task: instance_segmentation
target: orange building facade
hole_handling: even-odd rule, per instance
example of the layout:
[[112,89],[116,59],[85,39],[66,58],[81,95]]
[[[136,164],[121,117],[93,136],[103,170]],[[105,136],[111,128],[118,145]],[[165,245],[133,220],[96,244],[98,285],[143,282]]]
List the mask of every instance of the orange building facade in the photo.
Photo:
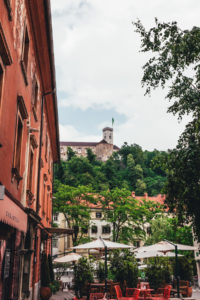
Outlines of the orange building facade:
[[53,163],[59,162],[59,139],[57,105],[54,61],[50,4],[49,0],[5,0],[0,2],[0,275],[0,300],[17,299],[38,299],[40,283],[40,262],[41,254],[44,250],[47,254],[51,254],[52,189],[53,175]]

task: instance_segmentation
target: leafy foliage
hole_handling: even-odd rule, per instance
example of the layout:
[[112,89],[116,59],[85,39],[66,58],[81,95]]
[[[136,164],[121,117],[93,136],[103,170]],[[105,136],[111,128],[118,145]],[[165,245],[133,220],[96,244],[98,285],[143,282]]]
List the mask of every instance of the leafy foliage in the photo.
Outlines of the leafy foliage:
[[97,273],[97,277],[100,283],[104,281],[105,279],[105,264],[101,262],[99,262],[96,273]]
[[[72,235],[73,245],[76,245],[77,243],[86,242],[84,236],[84,232],[88,231],[89,225],[90,215],[90,211],[86,201],[95,202],[91,193],[91,189],[85,186],[74,187],[66,185],[60,183],[57,187],[57,192],[53,195],[55,196],[54,205],[54,212],[62,212],[64,215],[68,225],[68,227],[74,230]],[[82,201],[83,198],[85,201]]]
[[168,203],[172,210],[176,209],[179,219],[183,221],[187,220],[191,222],[197,237],[200,241],[200,207],[199,202],[200,184],[200,160],[199,156],[200,150],[200,138],[199,134],[200,124],[200,64],[199,60],[200,54],[200,27],[194,27],[190,30],[181,30],[178,26],[176,22],[166,23],[161,23],[155,18],[155,26],[148,30],[146,30],[140,21],[135,22],[136,30],[141,36],[141,52],[151,52],[152,56],[143,67],[144,72],[141,85],[146,86],[146,94],[150,94],[151,90],[160,86],[163,88],[168,86],[168,92],[166,96],[171,104],[167,111],[177,116],[180,120],[185,115],[190,114],[192,121],[188,123],[184,132],[180,137],[176,148],[171,152],[167,163],[168,167],[167,199]]
[[[156,290],[160,287],[165,286],[165,284],[170,283],[170,275],[171,271],[170,270],[170,266],[168,261],[165,257],[164,259],[159,258],[155,258],[150,260],[147,266],[146,273],[149,282],[151,287]],[[154,261],[152,264],[153,259]]]
[[157,213],[161,211],[161,207],[153,202],[149,201],[139,201],[132,197],[131,192],[124,188],[120,189],[116,188],[112,190],[108,190],[101,193],[101,200],[105,219],[113,225],[113,241],[128,242],[134,243],[135,240],[139,238],[144,238],[145,234],[145,231],[143,227],[143,224],[150,221],[155,215]]
[[149,238],[147,239],[146,244],[149,245],[156,243],[162,240],[166,239],[175,243],[177,243],[189,245],[193,245],[193,241],[192,230],[191,226],[181,226],[178,222],[178,221],[177,217],[171,218],[167,216],[161,216],[156,218],[151,221],[151,234]]
[[90,262],[85,258],[81,258],[78,262],[74,267],[74,287],[76,295],[77,296],[81,299],[83,295],[87,296],[87,283],[89,283],[93,282],[93,271]]
[[128,287],[135,287],[137,286],[138,276],[138,265],[133,253],[130,253],[130,251],[126,251],[122,252],[122,251],[115,250],[112,255],[110,259],[110,271],[112,274],[114,279],[118,282],[120,282],[121,286],[123,285],[124,281],[126,281]]
[[[134,190],[138,196],[146,192],[151,196],[161,193],[166,181],[166,173],[162,163],[163,157],[168,155],[166,152],[154,150],[155,151],[143,151],[139,145],[135,144],[129,145],[125,143],[118,152],[114,152],[112,156],[105,162],[101,162],[97,160],[91,149],[87,149],[87,157],[77,157],[74,152],[68,158],[68,162],[61,162],[61,164],[55,167],[54,171],[55,175],[54,186],[54,191],[56,192],[60,183],[75,187],[81,186],[79,185],[90,186],[96,193],[107,189],[122,188],[126,188],[132,191]],[[68,152],[73,150],[68,150]]]

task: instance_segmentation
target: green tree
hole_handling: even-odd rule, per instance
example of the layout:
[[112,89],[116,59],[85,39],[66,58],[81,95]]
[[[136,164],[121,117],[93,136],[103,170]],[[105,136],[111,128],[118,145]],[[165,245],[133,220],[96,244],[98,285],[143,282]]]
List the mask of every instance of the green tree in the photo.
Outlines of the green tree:
[[72,158],[73,157],[77,156],[76,155],[76,154],[71,147],[68,147],[67,150],[67,159],[69,162]]
[[133,253],[130,253],[130,251],[123,251],[115,250],[112,254],[110,258],[110,270],[114,279],[118,282],[120,282],[121,286],[123,286],[124,282],[125,280],[126,282],[128,287],[137,287],[138,275],[138,265]]
[[137,195],[143,195],[147,188],[146,184],[143,180],[139,179],[136,181],[136,189],[135,191]]
[[127,159],[129,154],[132,154],[135,162],[135,164],[139,164],[142,165],[143,161],[143,152],[141,146],[137,145],[138,144],[133,144],[129,145],[125,142],[119,151],[120,156],[121,155],[124,165],[127,165]]
[[84,239],[84,233],[89,229],[90,213],[90,209],[88,206],[88,202],[95,202],[93,196],[91,189],[87,187],[83,186],[76,187],[78,188],[60,184],[58,190],[54,195],[55,197],[53,207],[54,212],[62,212],[64,215],[68,225],[68,227],[74,230],[72,235],[73,245],[86,241]]
[[143,179],[143,170],[140,164],[135,165],[135,162],[133,158],[133,156],[131,153],[127,155],[127,175],[129,180],[132,184],[133,186],[137,188],[137,181]]
[[113,241],[132,242],[132,243],[137,239],[145,236],[145,231],[144,224],[152,219],[155,214],[156,213],[161,211],[157,204],[150,201],[139,201],[132,197],[131,192],[124,188],[120,189],[116,187],[115,189],[102,192],[100,198],[102,202],[103,209],[105,217],[108,222],[112,223],[113,227]]
[[191,226],[186,225],[184,226],[180,225],[177,217],[173,217],[173,218],[163,215],[157,217],[151,221],[151,234],[148,239],[147,238],[146,244],[153,244],[165,239],[169,240],[175,243],[185,244],[188,245],[192,245],[193,243],[192,229]]
[[88,148],[87,151],[87,159],[88,159],[90,163],[93,163],[91,164],[98,162],[96,160],[96,156],[90,148]]
[[182,119],[184,115],[190,114],[192,121],[188,123],[184,132],[179,139],[177,147],[170,154],[168,165],[167,201],[172,210],[176,209],[176,211],[180,219],[184,219],[190,221],[199,240],[200,240],[200,207],[199,203],[200,181],[200,137],[199,133],[200,129],[200,65],[199,61],[200,49],[200,27],[194,27],[190,30],[183,30],[179,28],[176,22],[166,23],[160,23],[156,18],[155,26],[148,30],[146,30],[140,21],[135,22],[136,30],[141,36],[141,52],[153,52],[152,56],[143,67],[144,72],[141,85],[146,86],[146,94],[150,94],[151,90],[161,86],[163,89],[166,85],[168,89],[167,97],[171,103],[167,111]]

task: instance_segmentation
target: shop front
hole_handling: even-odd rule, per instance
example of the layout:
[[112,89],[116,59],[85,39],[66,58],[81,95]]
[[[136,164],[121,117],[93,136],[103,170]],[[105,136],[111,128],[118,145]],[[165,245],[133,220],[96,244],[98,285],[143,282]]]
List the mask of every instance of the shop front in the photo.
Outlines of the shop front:
[[12,200],[5,194],[3,198],[0,202],[0,300],[18,299],[19,289],[21,277],[21,263],[22,259],[21,255],[21,251],[24,245],[24,240],[27,229],[27,214]]

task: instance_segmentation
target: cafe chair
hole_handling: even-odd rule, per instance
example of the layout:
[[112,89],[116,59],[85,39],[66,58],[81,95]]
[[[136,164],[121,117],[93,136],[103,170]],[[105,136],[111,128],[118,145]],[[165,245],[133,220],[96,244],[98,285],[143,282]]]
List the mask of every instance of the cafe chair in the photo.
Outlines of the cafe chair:
[[170,295],[171,289],[172,288],[171,285],[167,285],[163,290],[163,294],[155,294],[150,297],[146,298],[149,300],[168,300],[170,299]]
[[117,286],[114,286],[116,294],[118,300],[138,300],[139,298],[140,290],[138,289],[132,289],[135,291],[133,291],[131,296],[123,297],[121,289],[119,285],[115,285]]

